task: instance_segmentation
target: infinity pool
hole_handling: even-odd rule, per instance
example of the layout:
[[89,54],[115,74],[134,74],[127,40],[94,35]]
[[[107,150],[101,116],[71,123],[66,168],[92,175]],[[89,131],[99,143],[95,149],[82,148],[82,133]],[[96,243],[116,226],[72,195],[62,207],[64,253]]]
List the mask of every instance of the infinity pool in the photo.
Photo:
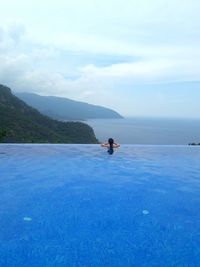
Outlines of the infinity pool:
[[149,267],[153,266],[164,267],[193,267],[200,266],[200,148],[185,146],[144,146],[124,145],[111,156],[97,145],[0,145],[0,267],[7,267],[47,267],[51,266],[78,267],[113,267],[124,266]]

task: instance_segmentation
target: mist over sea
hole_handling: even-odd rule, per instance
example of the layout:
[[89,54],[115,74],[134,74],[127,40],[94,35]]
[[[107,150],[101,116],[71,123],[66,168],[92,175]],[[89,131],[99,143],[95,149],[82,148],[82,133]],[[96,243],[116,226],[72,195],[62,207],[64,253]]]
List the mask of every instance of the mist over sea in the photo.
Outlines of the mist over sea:
[[189,143],[196,142],[200,143],[200,119],[183,119],[155,118],[127,118],[123,119],[98,119],[88,120],[86,123],[90,125],[94,130],[96,136],[100,142],[106,141],[109,137],[113,137],[116,141],[122,144],[145,144],[168,145],[186,145]]

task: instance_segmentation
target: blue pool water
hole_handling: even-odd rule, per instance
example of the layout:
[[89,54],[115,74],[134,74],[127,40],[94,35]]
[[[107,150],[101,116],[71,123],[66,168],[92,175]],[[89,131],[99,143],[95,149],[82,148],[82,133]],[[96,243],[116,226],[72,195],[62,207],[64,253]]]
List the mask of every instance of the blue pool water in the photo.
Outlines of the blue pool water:
[[0,266],[4,267],[21,266],[43,267],[50,266],[90,267],[103,266],[128,266],[191,267],[200,266],[200,147],[181,146],[123,146],[111,156],[97,145],[0,145]]

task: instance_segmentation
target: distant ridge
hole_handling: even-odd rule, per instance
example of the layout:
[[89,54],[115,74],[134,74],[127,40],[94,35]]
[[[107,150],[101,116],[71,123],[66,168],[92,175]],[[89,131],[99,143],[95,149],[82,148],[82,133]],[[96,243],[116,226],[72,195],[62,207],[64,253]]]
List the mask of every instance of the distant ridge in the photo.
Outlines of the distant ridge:
[[61,120],[78,120],[97,119],[101,118],[102,119],[113,119],[124,118],[120,114],[115,111],[111,109],[82,102],[76,101],[66,98],[50,96],[41,96],[36,94],[30,93],[15,93],[15,95],[21,99],[29,105],[37,109],[43,114],[47,115],[53,118]]
[[79,122],[62,122],[54,120],[40,113],[35,109],[29,106],[21,100],[14,96],[9,88],[0,84],[0,129],[6,130],[6,136],[2,141],[9,143],[99,143],[95,136],[92,128],[86,124]]

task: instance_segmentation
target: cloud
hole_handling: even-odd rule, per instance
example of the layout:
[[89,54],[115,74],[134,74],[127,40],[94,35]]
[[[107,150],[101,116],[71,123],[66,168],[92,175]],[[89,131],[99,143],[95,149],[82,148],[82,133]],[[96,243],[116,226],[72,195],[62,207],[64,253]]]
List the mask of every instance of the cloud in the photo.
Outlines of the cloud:
[[193,58],[172,58],[160,57],[151,59],[147,58],[143,60],[130,63],[125,63],[115,64],[110,66],[104,67],[97,67],[93,65],[89,65],[82,68],[82,72],[86,75],[101,77],[102,79],[106,78],[118,80],[128,80],[133,82],[131,83],[140,83],[142,84],[163,82],[187,81],[200,80],[200,57]]
[[19,42],[21,38],[25,35],[26,31],[25,27],[22,21],[16,21],[12,22],[12,20],[8,25],[6,31],[8,35],[11,39],[17,43]]
[[27,55],[22,54],[14,57],[6,55],[7,56],[0,56],[0,81],[12,87],[13,87],[19,78],[23,76],[27,66],[28,67],[29,67],[29,63],[30,61]]
[[[177,42],[162,43],[161,39],[162,32],[159,36],[157,44],[151,38],[147,41],[141,41],[141,39],[150,35],[147,31],[148,25],[143,25],[133,32],[135,39],[131,36],[128,40],[128,34],[132,32],[130,26],[125,33],[119,29],[119,37],[114,34],[108,38],[107,32],[104,36],[98,33],[88,34],[87,32],[79,33],[64,32],[60,30],[54,34],[51,33],[48,38],[40,36],[34,39],[29,28],[26,28],[22,21],[17,20],[0,27],[0,82],[10,86],[13,90],[18,91],[34,92],[44,95],[50,95],[61,96],[89,102],[96,104],[106,105],[128,113],[128,106],[132,108],[133,102],[136,109],[134,112],[140,114],[144,113],[143,108],[140,103],[144,101],[147,107],[156,113],[158,109],[162,110],[162,106],[168,107],[162,99],[167,99],[167,104],[173,105],[171,95],[166,98],[166,94],[162,93],[168,89],[161,86],[158,90],[160,94],[153,92],[151,84],[163,84],[172,82],[195,81],[200,80],[200,51],[198,42],[193,43],[194,33],[199,31],[194,29],[191,34],[192,38],[180,43],[180,38]],[[155,37],[162,27],[158,25],[155,29],[151,29],[150,33]],[[150,93],[154,96],[155,100],[148,104]],[[174,34],[182,27],[179,24]],[[122,34],[127,34],[126,38],[121,38]],[[146,97],[142,92],[146,91]],[[190,31],[186,29],[187,34]]]
[[[104,81],[100,81],[97,77],[92,77],[81,71],[81,68],[72,62],[75,58],[79,59],[82,53],[69,55],[71,51],[65,50],[59,50],[59,48],[52,45],[45,45],[32,41],[28,37],[27,32],[24,25],[13,23],[0,28],[0,82],[9,86],[15,91],[35,92],[44,95],[52,95],[69,97],[81,100],[84,100],[95,95],[99,95],[99,99],[103,98],[108,87],[106,86]],[[96,58],[92,56],[94,60]],[[60,64],[62,68],[59,67]]]

